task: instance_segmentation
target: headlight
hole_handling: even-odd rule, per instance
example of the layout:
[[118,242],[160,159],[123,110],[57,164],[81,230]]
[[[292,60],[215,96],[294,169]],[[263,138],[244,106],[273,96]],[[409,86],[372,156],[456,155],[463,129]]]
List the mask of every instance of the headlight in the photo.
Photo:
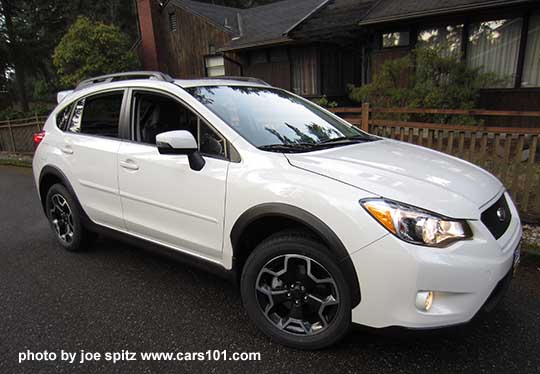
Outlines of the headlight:
[[360,201],[361,205],[381,224],[392,233],[401,239],[410,243],[435,247],[444,247],[456,241],[466,239],[472,237],[471,229],[465,221],[451,219],[411,206],[385,199],[365,199]]

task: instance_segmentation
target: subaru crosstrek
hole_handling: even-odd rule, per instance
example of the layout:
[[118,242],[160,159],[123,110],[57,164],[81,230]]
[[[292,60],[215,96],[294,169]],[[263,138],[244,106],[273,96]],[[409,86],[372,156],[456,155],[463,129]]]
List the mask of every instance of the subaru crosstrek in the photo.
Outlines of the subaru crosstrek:
[[111,233],[194,259],[196,264],[237,277],[246,312],[262,331],[277,342],[297,348],[314,349],[333,344],[346,334],[351,322],[378,328],[394,326],[423,329],[465,323],[498,300],[507,286],[518,261],[521,226],[516,207],[498,179],[477,166],[433,150],[365,133],[328,111],[296,95],[251,78],[229,79],[175,80],[159,72],[134,72],[98,77],[81,82],[75,90],[58,93],[59,104],[46,121],[43,131],[35,135],[34,176],[43,208],[60,245],[73,252],[87,248],[98,233]]

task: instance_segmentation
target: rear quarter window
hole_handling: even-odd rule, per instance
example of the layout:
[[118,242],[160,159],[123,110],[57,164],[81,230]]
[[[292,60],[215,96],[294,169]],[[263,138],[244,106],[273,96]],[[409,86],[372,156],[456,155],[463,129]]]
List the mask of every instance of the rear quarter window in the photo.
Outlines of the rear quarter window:
[[74,104],[72,103],[64,108],[59,112],[57,113],[56,118],[56,124],[59,129],[63,131],[65,131],[68,129],[70,117],[72,110]]

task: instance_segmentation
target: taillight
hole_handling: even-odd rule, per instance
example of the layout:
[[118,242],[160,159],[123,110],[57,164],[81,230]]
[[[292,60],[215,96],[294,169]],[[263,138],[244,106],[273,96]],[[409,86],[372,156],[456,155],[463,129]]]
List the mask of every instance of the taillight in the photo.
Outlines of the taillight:
[[45,136],[46,132],[45,131],[41,131],[37,133],[32,134],[34,135],[33,136],[34,147],[37,148],[40,143],[41,143]]

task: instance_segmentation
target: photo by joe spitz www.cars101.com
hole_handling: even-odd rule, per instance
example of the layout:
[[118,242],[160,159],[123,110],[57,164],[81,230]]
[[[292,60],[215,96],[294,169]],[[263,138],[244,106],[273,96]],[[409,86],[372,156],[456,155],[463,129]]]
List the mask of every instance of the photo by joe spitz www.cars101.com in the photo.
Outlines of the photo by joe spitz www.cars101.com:
[[504,295],[520,257],[521,222],[514,203],[499,180],[478,166],[437,151],[365,133],[332,113],[299,96],[251,78],[178,80],[159,72],[133,72],[98,77],[81,82],[76,89],[58,94],[58,104],[34,139],[37,146],[32,166],[41,204],[60,245],[71,252],[87,248],[99,232],[112,233],[193,257],[211,271],[230,274],[238,281],[244,306],[254,325],[277,343],[304,349],[318,349],[335,343],[347,333],[352,322],[376,328],[399,326],[414,329],[427,329],[466,323],[484,308],[491,307]]

